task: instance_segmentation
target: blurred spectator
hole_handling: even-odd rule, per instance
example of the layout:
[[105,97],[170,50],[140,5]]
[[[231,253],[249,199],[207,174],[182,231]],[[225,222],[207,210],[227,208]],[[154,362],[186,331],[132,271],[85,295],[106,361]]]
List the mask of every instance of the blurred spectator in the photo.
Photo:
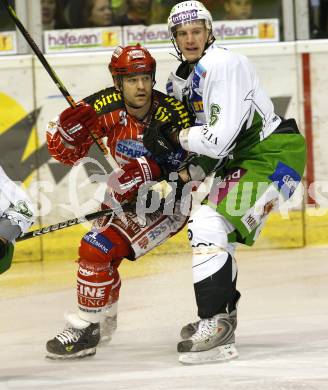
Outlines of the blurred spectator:
[[[171,8],[175,5],[185,0],[154,0],[153,15],[153,19],[157,23],[167,23],[167,19],[169,15]],[[200,0],[204,5],[211,13],[214,20],[220,20],[222,17],[222,8],[223,0]],[[159,4],[161,8],[159,13],[158,7],[155,6]]]
[[309,0],[310,27],[310,32],[311,38],[317,39],[324,38],[328,38],[328,0]]
[[223,4],[225,12],[224,19],[229,20],[239,20],[250,19],[252,18],[253,4],[252,0],[225,0]]
[[43,30],[64,29],[69,27],[64,17],[63,10],[63,3],[59,0],[41,0],[41,13]]
[[223,0],[204,0],[202,1],[201,1],[204,5],[210,12],[214,21],[221,20],[222,18],[222,8]]
[[169,15],[172,7],[182,1],[172,0],[153,0],[152,5],[151,13],[151,17],[149,23],[150,24],[166,24]]
[[326,39],[328,36],[328,0],[321,0],[321,6],[320,19],[320,23],[321,29],[325,35]]
[[152,15],[151,11],[152,11],[153,0],[126,0],[126,12],[123,14],[117,17],[117,24],[122,26],[127,25],[136,25],[141,24],[148,25],[152,23]]
[[70,21],[73,28],[96,27],[101,27],[112,26],[116,24],[115,22],[110,0],[70,0],[68,8],[68,16]]
[[[15,30],[15,24],[2,3],[1,1],[0,4],[0,31],[8,31]],[[14,8],[15,8],[15,1],[11,0],[9,0],[9,4]]]
[[114,14],[118,14],[124,9],[125,1],[126,0],[111,0],[111,4]]
[[311,33],[311,35],[317,35],[319,29],[320,23],[320,0],[309,0],[310,23]]

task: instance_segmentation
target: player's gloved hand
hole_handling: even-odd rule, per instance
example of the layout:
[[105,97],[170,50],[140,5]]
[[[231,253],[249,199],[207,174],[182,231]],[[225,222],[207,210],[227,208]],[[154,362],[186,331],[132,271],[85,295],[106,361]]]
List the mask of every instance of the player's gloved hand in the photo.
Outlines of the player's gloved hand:
[[74,109],[71,107],[64,110],[59,116],[58,125],[58,129],[62,137],[65,141],[71,145],[76,146],[83,144],[87,140],[90,135],[90,131],[96,127],[97,121],[97,115],[94,109],[88,104],[83,102],[79,102]]
[[12,261],[14,249],[14,247],[12,243],[0,238],[0,274],[6,271],[10,268]]
[[143,183],[158,179],[161,175],[161,169],[158,164],[154,161],[145,157],[140,157],[125,165],[117,172],[115,171],[109,175],[108,184],[109,188],[111,189],[116,200],[120,203],[126,203],[132,200],[136,195],[138,190]]
[[138,217],[138,222],[140,226],[145,226],[147,221],[147,215],[159,211],[165,215],[173,215],[177,209],[182,214],[188,215],[191,207],[191,187],[187,185],[185,189],[185,181],[179,176],[177,172],[173,172],[170,176],[170,179],[175,181],[171,181],[163,180],[158,182],[150,187],[143,187],[141,191],[138,192],[136,207],[136,213]]
[[143,142],[145,147],[155,156],[159,158],[163,158],[169,154],[175,152],[179,148],[179,144],[178,137],[180,130],[175,127],[171,122],[154,122],[144,130],[143,137]]

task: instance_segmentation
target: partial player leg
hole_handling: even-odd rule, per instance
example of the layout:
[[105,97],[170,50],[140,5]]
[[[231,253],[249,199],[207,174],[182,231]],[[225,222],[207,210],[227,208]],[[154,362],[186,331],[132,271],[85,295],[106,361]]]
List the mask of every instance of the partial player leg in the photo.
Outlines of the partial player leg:
[[[199,324],[201,320],[197,320],[199,321],[192,322],[187,324],[188,325],[183,326],[180,332],[180,337],[184,340],[188,339],[193,336],[193,335],[198,329]],[[241,295],[240,295],[239,291],[236,291],[235,300],[235,301],[231,307],[228,306],[228,312],[232,325],[234,331],[237,327],[237,305]],[[235,278],[234,283],[235,285],[236,280]]]
[[119,275],[118,268],[121,260],[111,262],[111,271],[113,278],[113,284],[111,289],[109,302],[107,306],[102,310],[102,315],[100,321],[100,345],[106,345],[111,341],[113,333],[116,331],[117,327],[118,303],[121,284],[121,280]]
[[107,345],[111,340],[113,335],[117,328],[117,324],[118,302],[117,300],[115,303],[105,308],[102,314],[102,317],[100,321],[100,340],[99,345]]
[[[106,311],[111,307],[117,303],[121,284],[117,268],[122,258],[130,256],[130,250],[129,246],[123,238],[112,228],[109,228],[102,233],[92,232],[88,232],[83,238],[79,250],[79,265],[77,279],[78,313],[69,315],[67,319],[67,325],[63,332],[61,332],[53,339],[47,343],[47,356],[56,359],[63,359],[79,357],[83,357],[95,354],[100,338],[100,323],[105,323]],[[115,328],[115,315],[118,313],[114,313],[111,331]]]
[[237,269],[233,256],[234,246],[228,243],[228,234],[233,230],[233,226],[209,206],[202,205],[189,222],[189,236],[193,251],[193,270],[194,286],[199,315],[201,320],[187,327],[189,334],[184,333],[188,338],[178,343],[179,361],[185,364],[197,364],[229,360],[237,357],[238,353],[234,344],[235,340],[234,333],[237,325],[236,314],[236,304],[240,296],[236,289]]

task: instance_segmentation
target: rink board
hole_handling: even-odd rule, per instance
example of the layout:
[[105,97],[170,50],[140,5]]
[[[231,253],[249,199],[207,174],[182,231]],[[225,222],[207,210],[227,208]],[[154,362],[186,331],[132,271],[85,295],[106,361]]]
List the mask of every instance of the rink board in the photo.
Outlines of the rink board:
[[[279,213],[275,212],[270,215],[267,223],[253,249],[282,248],[298,248],[307,245],[326,245],[327,243],[328,210],[321,210],[319,215],[314,215],[315,211],[311,211],[311,215],[306,214],[304,217],[301,211],[293,211],[289,213],[289,219],[284,219]],[[76,226],[21,242],[16,247],[15,262],[30,261],[37,261],[33,254],[38,241],[42,239],[43,256],[43,260],[52,261],[68,260],[75,261],[77,258],[78,248],[80,240],[87,231],[86,227]],[[189,244],[187,238],[187,233],[186,228],[144,257],[155,256],[159,254],[163,254],[190,253]],[[240,244],[239,250],[245,250],[248,248]]]
[[[46,226],[97,210],[103,196],[104,187],[88,183],[88,179],[95,166],[78,168],[74,170],[55,161],[48,153],[45,141],[46,123],[68,105],[46,72],[33,55],[1,57],[0,66],[1,75],[0,94],[0,146],[1,164],[13,179],[22,181],[35,204],[41,206],[36,226]],[[328,90],[328,74],[322,71],[328,60],[328,50],[325,40],[318,42],[293,42],[270,44],[235,45],[230,49],[249,56],[254,63],[264,86],[274,101],[277,113],[289,117],[295,117],[300,125],[301,132],[305,133],[302,59],[303,53],[310,53],[311,96],[313,137],[313,175],[306,174],[305,182],[315,181],[315,195],[321,208],[328,208],[328,202],[325,196],[326,190],[326,172],[328,172],[328,154],[325,149],[327,144],[328,113],[324,97]],[[75,100],[112,84],[106,65],[113,51],[109,51],[101,53],[80,53],[68,55],[49,55],[47,58]],[[272,215],[255,248],[289,248],[327,243],[328,239],[324,233],[328,226],[328,219],[325,215],[319,216],[304,217],[301,211],[294,211],[291,219],[287,220],[278,215]],[[34,261],[56,259],[75,259],[80,238],[86,230],[77,227],[17,245],[15,261]],[[152,52],[157,61],[157,89],[164,91],[168,74],[177,67],[176,59],[167,55],[167,50],[153,50]],[[189,251],[185,232],[184,231],[157,250],[161,253],[180,250]],[[103,157],[96,157],[107,170]]]

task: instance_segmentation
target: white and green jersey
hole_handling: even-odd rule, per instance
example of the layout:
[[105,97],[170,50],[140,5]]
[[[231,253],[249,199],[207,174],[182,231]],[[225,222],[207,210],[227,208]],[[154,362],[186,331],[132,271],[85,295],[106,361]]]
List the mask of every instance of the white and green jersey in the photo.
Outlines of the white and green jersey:
[[225,157],[238,149],[238,144],[250,142],[257,143],[269,136],[279,125],[281,121],[280,117],[274,113],[272,101],[261,86],[254,67],[245,56],[230,51],[212,44],[206,51],[205,55],[200,59],[186,79],[177,74],[171,73],[167,86],[168,94],[186,102],[196,117],[195,126],[191,127],[189,133],[181,133],[180,140],[183,148],[189,151],[208,156],[216,159]]
[[0,165],[0,236],[12,242],[22,232],[26,232],[34,222],[33,209],[31,202],[27,195],[22,189],[22,188],[12,181],[5,173]]

